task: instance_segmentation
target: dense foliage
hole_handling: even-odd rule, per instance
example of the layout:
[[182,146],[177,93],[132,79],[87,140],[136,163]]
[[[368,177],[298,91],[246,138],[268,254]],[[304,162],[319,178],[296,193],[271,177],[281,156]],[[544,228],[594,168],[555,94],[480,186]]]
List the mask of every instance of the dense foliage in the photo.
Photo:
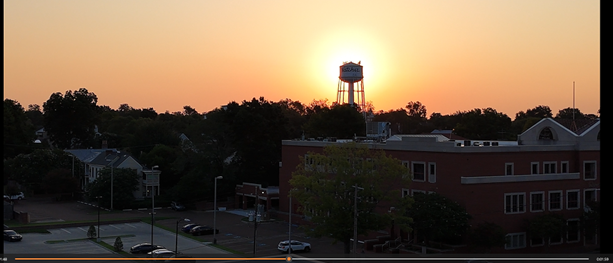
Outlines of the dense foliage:
[[[307,159],[303,159],[297,169],[292,175],[290,183],[293,188],[291,194],[300,205],[299,211],[309,218],[313,225],[305,229],[309,235],[316,237],[328,236],[345,244],[345,253],[349,253],[350,241],[354,234],[354,225],[347,222],[354,222],[354,211],[357,207],[357,231],[359,235],[366,234],[370,231],[375,231],[391,225],[391,213],[380,213],[381,210],[387,211],[392,205],[396,211],[395,223],[407,230],[411,218],[404,213],[410,205],[410,198],[403,199],[398,189],[409,188],[410,178],[408,169],[398,160],[386,155],[382,150],[372,150],[363,145],[353,143],[325,146],[322,153],[309,153]],[[361,189],[356,190],[356,186]]]
[[437,241],[452,244],[460,243],[470,227],[468,221],[471,217],[461,205],[437,193],[429,193],[427,194],[419,193],[414,194],[414,203],[408,213],[413,219],[412,227],[414,231],[416,238],[423,241],[427,244],[431,241]]

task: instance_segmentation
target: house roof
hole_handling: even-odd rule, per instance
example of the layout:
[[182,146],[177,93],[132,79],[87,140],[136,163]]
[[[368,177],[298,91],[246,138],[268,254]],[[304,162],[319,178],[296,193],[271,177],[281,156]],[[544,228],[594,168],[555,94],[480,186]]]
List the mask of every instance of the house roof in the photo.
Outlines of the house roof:
[[69,149],[65,150],[65,151],[72,154],[78,159],[83,162],[88,163],[89,163],[93,160],[101,153],[107,150],[113,150],[115,151],[117,149]]
[[[115,149],[69,149],[71,150],[64,150],[74,155],[78,159],[83,162],[96,165],[117,167],[127,159],[132,156],[126,152],[122,152]],[[117,158],[116,162],[114,160]]]

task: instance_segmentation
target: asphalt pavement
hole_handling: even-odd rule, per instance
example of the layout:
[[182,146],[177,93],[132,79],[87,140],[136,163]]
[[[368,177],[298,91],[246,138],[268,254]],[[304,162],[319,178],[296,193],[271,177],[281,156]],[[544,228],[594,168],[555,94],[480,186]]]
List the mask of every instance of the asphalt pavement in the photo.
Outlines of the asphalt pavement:
[[[257,257],[273,256],[278,257],[283,255],[277,250],[278,242],[289,239],[289,227],[287,222],[281,221],[263,221],[258,223],[256,230],[254,222],[245,221],[248,211],[238,210],[229,210],[227,211],[217,211],[215,224],[220,233],[215,235],[217,247],[242,256],[254,256],[254,250]],[[91,221],[98,221],[98,214],[102,222],[112,222],[112,220],[141,219],[150,218],[151,209],[123,211],[109,211],[84,202],[72,201],[55,201],[49,197],[35,197],[15,202],[14,210],[28,213],[31,223],[57,223]],[[214,226],[214,212],[189,210],[183,211],[175,211],[166,207],[155,208],[155,224],[160,227],[172,232],[179,230],[179,235],[190,236],[181,232],[180,228],[187,223],[186,218],[191,223]],[[333,244],[333,240],[329,238],[309,238],[295,224],[292,228],[292,239],[311,243],[312,247],[311,254],[334,254],[340,255],[344,252],[342,243]],[[205,244],[213,245],[213,235],[190,237]],[[298,256],[306,256],[310,254],[297,252]]]

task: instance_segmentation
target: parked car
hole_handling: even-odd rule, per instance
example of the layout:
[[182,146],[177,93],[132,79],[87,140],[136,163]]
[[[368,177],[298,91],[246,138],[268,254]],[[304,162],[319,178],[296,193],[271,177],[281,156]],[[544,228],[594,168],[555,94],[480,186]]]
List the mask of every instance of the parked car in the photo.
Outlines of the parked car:
[[195,227],[200,225],[194,223],[190,223],[185,225],[181,228],[182,231],[186,233],[190,233],[190,230]]
[[130,253],[135,254],[145,254],[154,250],[159,249],[164,249],[166,248],[160,245],[152,245],[149,243],[141,243],[136,245],[135,245],[130,248]]
[[4,230],[4,240],[11,242],[14,241],[21,241],[22,239],[22,235],[13,230]]
[[13,200],[20,200],[25,199],[25,196],[23,192],[19,192],[19,193],[11,195],[4,195],[4,199],[8,201]]
[[178,202],[174,201],[171,202],[171,207],[173,210],[180,211],[186,210],[185,206],[182,204]]
[[278,250],[285,253],[290,253],[294,251],[300,251],[309,252],[311,249],[311,244],[309,243],[293,240],[291,242],[291,249],[289,241],[285,240],[286,241],[281,241],[278,245]]
[[147,253],[149,255],[153,255],[153,257],[160,258],[169,258],[175,255],[175,252],[167,249],[157,249]]
[[[208,226],[196,226],[190,230],[190,233],[195,236],[200,235],[208,235],[213,234],[213,228],[212,228]],[[215,233],[218,234],[219,232],[219,231],[217,228]]]

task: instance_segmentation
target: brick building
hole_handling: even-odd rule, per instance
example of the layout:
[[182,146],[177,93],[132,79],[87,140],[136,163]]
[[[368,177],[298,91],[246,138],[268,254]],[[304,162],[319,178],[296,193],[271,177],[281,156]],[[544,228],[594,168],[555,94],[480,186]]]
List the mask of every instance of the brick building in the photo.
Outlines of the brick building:
[[[453,140],[441,135],[398,135],[390,137],[384,142],[363,142],[374,148],[383,150],[389,155],[402,161],[414,173],[410,189],[401,189],[403,195],[412,195],[417,192],[427,193],[436,192],[463,205],[472,217],[470,224],[474,226],[482,222],[493,222],[502,226],[506,232],[509,241],[505,247],[491,251],[506,253],[536,253],[544,250],[543,240],[528,237],[524,221],[549,212],[563,215],[567,222],[569,231],[566,235],[550,242],[549,252],[561,251],[570,252],[572,248],[584,248],[599,244],[599,235],[585,235],[578,225],[585,210],[589,210],[588,201],[600,201],[600,119],[583,122],[566,123],[546,117],[518,136],[518,141],[495,141]],[[321,153],[324,146],[343,142],[311,141],[283,141],[279,191],[279,211],[287,215],[289,203],[287,194],[290,187],[288,182],[299,161],[299,156],[305,156],[308,152]],[[293,222],[300,222],[301,217],[295,213],[299,204],[293,204]]]

